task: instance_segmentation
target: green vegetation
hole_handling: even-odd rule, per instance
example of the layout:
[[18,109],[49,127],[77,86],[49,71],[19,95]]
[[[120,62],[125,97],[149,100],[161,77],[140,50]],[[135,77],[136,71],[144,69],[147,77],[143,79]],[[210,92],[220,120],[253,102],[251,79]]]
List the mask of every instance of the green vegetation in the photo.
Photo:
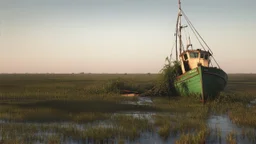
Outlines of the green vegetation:
[[202,129],[202,130],[194,132],[195,133],[182,134],[179,140],[176,141],[176,144],[185,144],[189,143],[194,144],[204,144],[206,140],[206,139],[210,132],[208,132],[210,131],[206,129]]
[[226,138],[227,142],[227,143],[232,144],[236,144],[237,142],[236,141],[237,137],[236,139],[237,135],[235,131],[233,131],[229,133]]
[[[208,128],[207,121],[210,115],[228,115],[232,122],[243,128],[241,134],[237,132],[231,132],[225,137],[221,138],[221,130],[217,130],[218,138],[225,140],[229,143],[236,143],[238,135],[247,139],[252,143],[256,141],[256,130],[246,128],[256,128],[256,104],[250,102],[256,99],[256,75],[229,75],[229,82],[225,91],[215,100],[204,104],[192,97],[167,97],[174,94],[171,88],[171,83],[166,83],[172,81],[168,75],[174,68],[167,65],[161,74],[80,74],[38,74],[28,75],[24,74],[16,75],[0,75],[0,143],[32,143],[36,141],[43,143],[61,143],[68,139],[89,141],[92,140],[99,143],[108,140],[110,141],[117,137],[118,142],[123,143],[127,140],[133,140],[139,137],[142,132],[157,132],[165,141],[171,136],[178,137],[176,143],[204,143],[213,131]],[[153,105],[140,105],[123,103],[127,101],[137,103],[138,97],[124,97],[119,94],[123,90],[136,91],[147,96],[151,93]],[[126,115],[126,112],[139,112],[151,112],[151,116],[145,116],[136,117],[132,115]]]
[[174,81],[176,77],[180,75],[181,71],[180,65],[178,61],[171,62],[171,61],[167,56],[166,61],[167,62],[161,70],[159,75],[158,79],[155,84],[153,88],[145,92],[144,95],[149,96],[177,96],[176,91],[174,85]]

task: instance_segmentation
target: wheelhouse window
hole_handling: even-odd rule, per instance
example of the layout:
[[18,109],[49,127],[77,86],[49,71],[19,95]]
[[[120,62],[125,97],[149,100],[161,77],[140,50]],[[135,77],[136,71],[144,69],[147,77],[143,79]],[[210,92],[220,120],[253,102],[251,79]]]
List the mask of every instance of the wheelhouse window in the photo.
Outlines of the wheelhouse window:
[[187,60],[188,58],[187,54],[184,54],[184,59]]
[[205,58],[207,61],[209,57],[208,53],[207,55],[206,53],[204,58]]
[[204,54],[202,53],[200,53],[200,58],[204,59],[202,58],[204,58]]
[[198,52],[190,52],[190,58],[198,58],[198,54],[199,56]]

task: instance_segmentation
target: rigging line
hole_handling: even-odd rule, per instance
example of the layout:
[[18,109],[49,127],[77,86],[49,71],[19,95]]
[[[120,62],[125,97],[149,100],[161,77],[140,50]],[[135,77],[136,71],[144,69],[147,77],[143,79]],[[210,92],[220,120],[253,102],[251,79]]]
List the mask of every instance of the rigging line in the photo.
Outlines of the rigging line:
[[[185,38],[186,36],[186,42],[189,43],[187,33],[186,28],[184,28]],[[186,48],[187,48],[187,47],[186,46]]]
[[182,50],[185,51],[184,48],[184,44],[182,40],[181,41]]
[[175,39],[174,41],[171,52],[170,57],[171,59],[173,51],[173,50],[175,46],[176,42],[175,44]]
[[[189,30],[187,31],[185,27],[184,29],[187,43],[186,48],[187,49],[188,49],[190,44],[191,44],[191,40]],[[191,46],[192,51],[193,49],[192,44]]]
[[190,34],[189,29],[187,32],[189,37],[190,37]]
[[193,46],[192,46],[190,34],[189,30],[186,32],[188,33],[189,43],[191,46],[192,51],[193,50]]
[[[174,37],[174,40],[173,45],[171,51],[171,55],[172,57],[174,47],[176,47],[176,41]],[[175,31],[174,35],[176,38],[176,28],[173,30]]]
[[212,68],[213,66],[213,64],[211,63]]
[[[204,50],[207,50],[205,48],[198,37],[198,36],[193,28],[192,24],[188,19],[188,18],[184,13],[184,17],[192,31],[196,37],[199,43]],[[183,11],[182,10],[182,12],[183,12]]]
[[205,48],[198,37],[195,31],[192,27],[191,24],[187,19],[187,16],[186,18],[184,14],[185,21],[186,20],[187,21],[192,31],[196,37],[199,43],[204,50],[207,50]]
[[220,69],[220,67],[218,63],[212,54],[212,57],[215,62]]
[[[213,59],[219,68],[220,68],[219,64],[218,63],[215,58],[214,59],[213,53],[209,47],[199,34],[195,28],[192,24],[191,22],[186,15],[183,10],[181,10],[184,16],[184,17],[190,26],[192,26],[191,29],[193,31],[199,42],[203,48],[205,51],[205,49],[202,44],[198,38],[198,36],[201,38],[201,39],[211,52]],[[194,31],[195,30],[197,34],[199,35],[197,36]]]
[[185,17],[186,17],[189,23],[191,23],[191,24],[195,31],[201,39],[203,42],[211,52],[211,54],[213,54],[212,50],[210,48],[201,36],[198,31],[197,31],[189,19],[188,18],[183,10],[181,10],[184,16]]

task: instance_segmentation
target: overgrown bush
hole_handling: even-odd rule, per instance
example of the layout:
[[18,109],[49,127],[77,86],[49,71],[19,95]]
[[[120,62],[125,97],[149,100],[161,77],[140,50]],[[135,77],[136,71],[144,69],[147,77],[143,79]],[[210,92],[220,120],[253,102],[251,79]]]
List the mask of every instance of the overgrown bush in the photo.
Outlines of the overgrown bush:
[[181,69],[180,65],[178,61],[175,61],[171,62],[171,61],[167,56],[166,61],[167,62],[161,70],[160,73],[158,80],[153,88],[143,94],[143,95],[152,96],[172,96],[176,95],[175,87],[174,86],[174,82],[177,76],[179,76],[181,73]]

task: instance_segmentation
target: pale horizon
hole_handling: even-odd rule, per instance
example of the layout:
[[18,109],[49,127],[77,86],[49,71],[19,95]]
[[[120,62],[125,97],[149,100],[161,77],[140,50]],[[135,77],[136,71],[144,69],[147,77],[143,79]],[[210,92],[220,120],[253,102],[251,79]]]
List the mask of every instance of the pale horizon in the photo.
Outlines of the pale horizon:
[[[79,72],[89,73],[158,73],[164,65],[166,57],[170,55],[174,40],[174,36],[177,12],[177,0],[95,0],[78,0],[74,1],[68,0],[0,0],[0,73],[81,73]],[[252,0],[230,0],[224,1],[218,0],[214,1],[194,0],[182,0],[182,5],[183,9],[194,25],[212,50],[215,58],[223,70],[228,73],[256,73],[256,69],[252,62],[256,60],[254,57],[254,32],[256,32],[256,1]]]

